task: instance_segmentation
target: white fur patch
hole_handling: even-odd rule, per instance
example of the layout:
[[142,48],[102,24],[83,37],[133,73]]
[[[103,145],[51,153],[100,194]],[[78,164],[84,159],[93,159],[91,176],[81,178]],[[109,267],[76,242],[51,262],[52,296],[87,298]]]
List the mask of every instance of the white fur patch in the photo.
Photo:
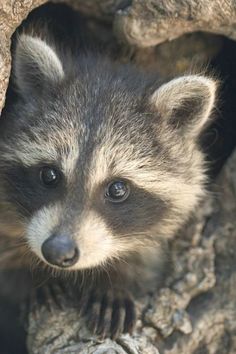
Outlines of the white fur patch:
[[108,227],[101,217],[93,210],[87,210],[81,216],[81,222],[79,225],[75,225],[76,232],[74,237],[76,240],[80,250],[80,258],[76,265],[70,268],[73,270],[80,269],[93,268],[99,266],[104,266],[115,259],[122,259],[123,256],[127,256],[130,252],[136,252],[141,245],[142,251],[146,246],[141,240],[135,240],[132,236],[132,242],[128,235],[125,237],[116,237]]
[[22,34],[18,39],[16,48],[15,61],[15,75],[17,84],[19,88],[26,92],[30,92],[30,86],[34,87],[34,82],[31,82],[32,75],[31,71],[33,70],[35,72],[35,76],[38,80],[38,75],[49,80],[53,82],[62,80],[64,76],[64,71],[60,60],[53,48],[49,46],[46,42],[39,38],[30,36],[31,35]]
[[202,129],[209,117],[214,105],[216,93],[217,86],[216,81],[210,78],[204,76],[196,75],[187,75],[189,76],[184,76],[174,79],[167,83],[162,85],[159,89],[157,89],[151,97],[151,103],[155,105],[157,109],[161,114],[164,118],[168,119],[172,114],[177,109],[185,106],[185,102],[190,99],[198,98],[202,100],[203,106],[201,110],[199,106],[199,112],[196,118],[192,123],[190,130],[194,133],[198,134]]
[[30,247],[35,254],[41,259],[46,262],[42,254],[41,248],[43,243],[47,238],[51,236],[53,230],[59,223],[61,219],[62,213],[62,207],[59,205],[54,205],[47,207],[45,207],[38,211],[32,218],[30,222],[26,231],[26,236]]
[[[6,150],[3,154],[4,159],[9,162],[10,161],[22,164],[23,166],[28,167],[38,164],[56,164],[60,169],[60,162],[62,171],[68,181],[73,177],[79,155],[79,146],[75,128],[67,129],[61,130],[57,130],[54,135],[53,131],[47,135],[43,134],[44,133],[35,129],[33,132],[34,136],[34,140],[23,134],[17,140],[17,146],[12,147],[10,146],[6,146]],[[44,129],[47,129],[46,125]]]
[[78,264],[73,267],[73,269],[79,269],[95,267],[99,265],[105,264],[107,260],[111,258],[118,251],[117,246],[112,237],[111,234],[106,225],[100,217],[93,211],[83,213],[81,220],[81,224],[76,227],[77,233],[75,236],[76,240],[78,243],[80,251],[80,258]]
[[[73,266],[66,270],[76,270],[95,267],[99,265],[105,265],[107,261],[111,260],[113,257],[117,257],[127,251],[132,246],[129,241],[114,239],[106,225],[100,217],[94,211],[90,211],[84,213],[81,217],[82,221],[75,226],[76,232],[71,236],[75,239],[80,251],[80,256],[78,262]],[[62,220],[61,220],[63,213],[63,208],[59,205],[53,205],[55,206],[45,207],[36,213],[29,224],[26,232],[26,236],[30,247],[35,254],[43,261],[48,264],[44,258],[41,249],[42,245],[47,238],[50,237],[55,227],[57,227]]]

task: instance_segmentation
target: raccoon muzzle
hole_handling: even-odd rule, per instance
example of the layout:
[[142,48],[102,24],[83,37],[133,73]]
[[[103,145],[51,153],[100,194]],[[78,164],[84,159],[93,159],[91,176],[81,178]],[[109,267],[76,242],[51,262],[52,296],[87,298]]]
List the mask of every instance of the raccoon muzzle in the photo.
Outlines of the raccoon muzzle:
[[79,250],[75,242],[72,238],[67,235],[63,235],[53,234],[43,243],[42,248],[42,253],[45,259],[49,264],[62,268],[67,268],[73,266],[78,261],[79,257]]

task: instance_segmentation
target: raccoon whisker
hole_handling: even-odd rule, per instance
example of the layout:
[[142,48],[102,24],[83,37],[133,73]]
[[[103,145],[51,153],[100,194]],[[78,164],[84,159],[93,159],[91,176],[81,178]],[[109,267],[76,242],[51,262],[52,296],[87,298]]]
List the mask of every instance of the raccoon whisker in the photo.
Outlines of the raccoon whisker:
[[32,273],[33,274],[39,272],[41,275],[41,270],[45,270],[45,272],[44,273],[50,278],[51,267],[50,267],[39,259],[38,257],[34,256],[35,255],[31,253],[31,265],[30,269]]
[[217,184],[212,182],[211,185],[212,189],[216,188],[214,189],[216,190],[207,191],[206,194],[207,196],[220,197],[224,194],[223,193],[221,190],[218,189],[217,191]]
[[13,239],[11,243],[7,245],[2,247],[0,263],[4,264],[4,261],[5,263],[7,259],[9,259],[16,254],[16,251],[18,257],[22,255],[22,251],[20,250],[25,250],[26,245],[26,241],[21,239],[20,240],[16,239]]
[[[135,244],[141,247],[145,248],[149,248],[149,246],[148,242],[150,241],[150,245],[151,247],[154,245],[159,245],[159,240],[156,235],[152,235],[147,233],[139,233],[135,234],[131,234],[123,235],[122,236],[120,240],[120,243],[124,245],[124,250],[127,243],[128,247],[130,244],[130,242],[134,243],[134,237],[136,238],[135,240]],[[138,238],[140,239],[137,239]]]
[[146,232],[135,232],[137,233],[132,233],[122,234],[121,237],[131,236],[134,235],[134,236],[139,235],[146,235]]
[[131,266],[128,261],[123,258],[122,256],[116,255],[115,255],[111,261],[111,263],[109,264],[113,269],[117,270],[116,267],[116,262],[120,262],[124,264],[129,267]]
[[[14,183],[7,177],[6,179],[11,186],[18,192],[22,195],[24,195],[23,191]],[[14,202],[20,207],[28,214],[26,215],[31,215],[29,210],[21,203],[15,198],[13,198]]]
[[46,279],[44,279],[40,282],[36,284],[35,283],[34,289],[36,289],[40,288],[47,283],[50,278],[50,276],[46,277],[44,278]]
[[98,271],[98,269],[96,268],[91,268],[90,270],[92,277],[92,282],[95,282],[96,278],[96,274]]
[[[17,205],[25,212],[27,216],[31,216],[30,212],[29,210],[25,208],[25,206],[13,197],[12,199],[16,205]],[[22,216],[21,217],[23,220],[25,220],[23,219],[27,220],[26,217]]]
[[73,276],[73,281],[74,285],[76,285],[78,281],[78,272],[72,272]]
[[[51,270],[51,274],[53,278],[57,278],[58,274],[59,274],[59,270],[55,268],[50,268]],[[69,275],[67,274],[63,272],[63,274],[66,274],[67,277]]]
[[23,239],[15,239],[11,241],[11,244],[7,245],[6,249],[5,247],[3,248],[4,250],[7,249],[12,249],[18,247],[26,246],[27,245],[27,241]]
[[81,282],[80,287],[82,288],[84,284],[85,280],[85,273],[83,269],[81,271]]
[[103,266],[102,264],[102,269],[105,273],[108,279],[109,283],[112,289],[113,287],[112,281],[110,275],[110,274],[105,264]]
[[17,249],[13,249],[15,250],[6,251],[8,252],[3,251],[1,254],[0,265],[1,269],[5,269],[6,267],[6,263],[7,265],[8,270],[10,268],[8,264],[7,264],[9,260],[10,260],[17,255],[18,257],[18,253],[16,253]]
[[13,245],[2,249],[1,252],[1,258],[2,256],[5,252],[10,252],[16,250],[18,250],[24,247],[23,243],[22,245]]
[[46,268],[44,264],[42,263],[38,257],[35,257],[33,253],[28,250],[29,254],[28,252],[31,261],[30,264],[30,271],[32,275],[39,269],[41,269],[41,265],[44,270]]
[[130,234],[132,233],[120,235],[119,237],[119,241],[123,242],[125,245],[125,241],[127,241],[127,244],[131,239],[134,240],[132,239],[137,238],[141,237],[140,238],[148,236],[147,233],[143,232],[144,233],[136,233]]
[[[31,214],[29,210],[21,203],[19,201],[15,200],[15,197],[14,200],[16,204],[17,205],[25,212],[27,216],[31,216]],[[22,216],[23,221],[24,219],[27,220],[26,217]]]
[[107,270],[110,266],[111,269],[116,271],[117,269],[117,263],[123,262],[124,263],[128,266],[129,266],[129,263],[126,261],[125,261],[123,257],[125,257],[121,254],[117,253],[115,254],[109,258],[108,259],[105,263],[104,265],[106,268]]
[[[119,267],[117,267],[117,264],[121,263],[119,264],[125,265],[126,269],[126,271],[128,267],[132,272],[134,269],[131,263],[127,262],[122,256],[118,256],[118,255],[113,257],[115,258],[110,260],[112,261],[109,263],[109,267],[110,267],[109,271],[111,271],[115,272],[117,278],[120,278],[120,281],[122,281],[122,275],[120,274]],[[108,272],[108,269],[107,270]]]

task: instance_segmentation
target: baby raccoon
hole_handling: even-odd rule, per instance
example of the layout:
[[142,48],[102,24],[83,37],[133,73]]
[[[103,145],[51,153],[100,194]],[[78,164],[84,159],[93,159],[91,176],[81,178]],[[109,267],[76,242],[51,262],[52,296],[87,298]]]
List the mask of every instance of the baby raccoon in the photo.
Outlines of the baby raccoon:
[[[101,335],[115,337],[123,332],[131,331],[135,322],[135,309],[133,298],[156,287],[165,244],[187,220],[204,194],[205,174],[204,157],[199,147],[199,136],[208,122],[215,101],[216,83],[214,79],[199,75],[188,75],[163,83],[154,75],[144,74],[131,66],[119,64],[103,56],[86,53],[73,56],[54,41],[32,35],[20,34],[17,40],[13,58],[13,82],[17,90],[17,97],[6,109],[0,122],[0,232],[16,239],[23,237],[30,252],[40,261],[38,265],[63,273],[71,272],[78,275],[77,286],[84,289],[81,303],[88,318],[88,324],[93,331]],[[24,262],[32,260],[30,255],[24,257]]]

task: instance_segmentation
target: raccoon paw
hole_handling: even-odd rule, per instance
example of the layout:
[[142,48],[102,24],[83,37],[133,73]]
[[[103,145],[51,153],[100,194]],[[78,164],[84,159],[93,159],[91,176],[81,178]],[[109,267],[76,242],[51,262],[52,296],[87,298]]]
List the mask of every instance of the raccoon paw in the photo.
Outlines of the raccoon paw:
[[[46,284],[33,291],[32,292],[32,299],[34,299],[36,304],[46,306],[48,310],[48,311],[52,311],[56,309],[62,310],[66,309],[67,301],[70,300],[61,284],[56,282],[55,283],[51,282],[50,284]],[[33,303],[32,300],[31,303]]]
[[123,333],[132,333],[135,325],[136,319],[135,307],[134,302],[131,297],[129,293],[125,291],[119,290],[100,291],[96,290],[92,291],[91,292],[86,305],[82,311],[83,314],[86,318],[89,330],[94,334],[98,335],[102,339],[109,337],[115,339]]

